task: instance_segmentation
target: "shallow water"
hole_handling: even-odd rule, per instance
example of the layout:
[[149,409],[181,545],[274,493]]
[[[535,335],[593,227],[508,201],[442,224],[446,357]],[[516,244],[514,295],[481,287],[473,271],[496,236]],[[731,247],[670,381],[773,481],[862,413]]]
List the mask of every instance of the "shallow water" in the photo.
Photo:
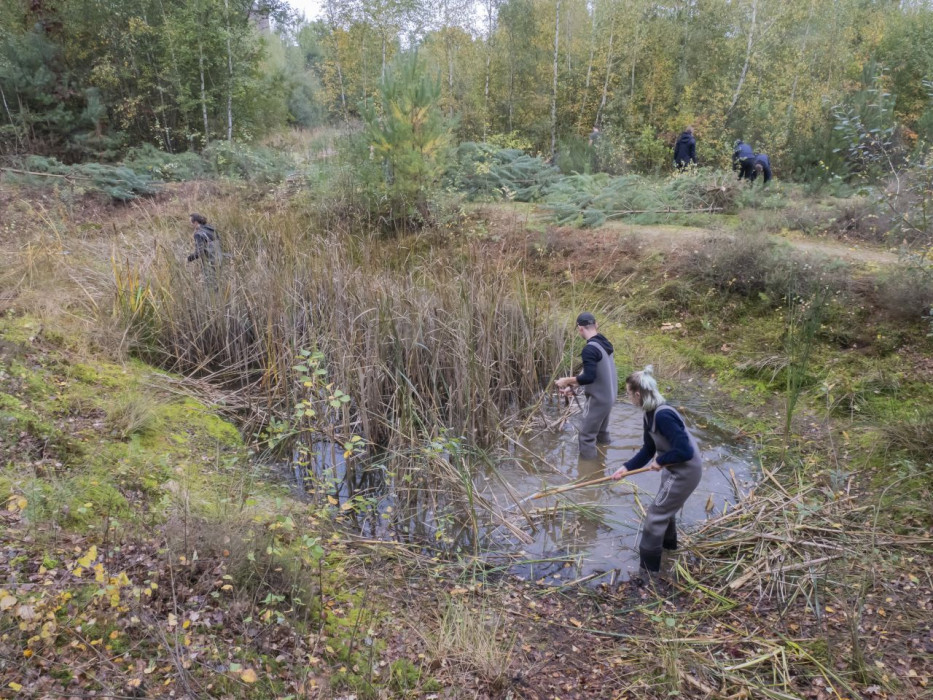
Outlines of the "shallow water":
[[[474,478],[473,489],[494,507],[476,509],[479,540],[474,547],[465,500],[440,497],[405,508],[378,471],[352,469],[348,480],[347,466],[336,443],[316,442],[308,452],[314,456],[299,469],[297,456],[292,465],[296,482],[304,490],[310,483],[325,484],[321,493],[330,493],[331,503],[343,503],[355,493],[368,494],[373,505],[356,515],[354,508],[349,514],[364,536],[423,544],[426,552],[443,551],[452,555],[476,551],[492,567],[553,586],[584,579],[593,583],[630,575],[638,570],[637,546],[642,515],[653,499],[660,482],[660,472],[646,472],[616,482],[578,489],[558,496],[532,500],[540,490],[610,475],[639,450],[643,436],[642,410],[620,401],[612,409],[609,430],[613,443],[602,447],[597,460],[579,460],[574,417],[557,429],[543,427],[558,425],[563,410],[556,403],[542,407],[537,429],[528,429],[513,442],[511,454]],[[724,433],[707,424],[702,406],[693,411],[678,404],[703,453],[704,476],[677,519],[681,532],[735,504],[754,483],[750,452]]]
[[[577,433],[569,420],[561,431],[540,429],[521,436],[511,458],[500,463],[498,478],[486,477],[482,493],[516,515],[523,530],[534,539],[530,544],[507,538],[504,527],[493,532],[505,546],[521,553],[522,561],[510,570],[536,581],[557,585],[593,575],[592,581],[604,580],[599,574],[626,577],[638,570],[637,544],[643,511],[652,501],[660,483],[661,472],[647,472],[608,484],[574,490],[560,496],[525,501],[520,508],[532,512],[533,531],[514,504],[514,496],[509,496],[499,482],[500,476],[523,500],[543,489],[610,475],[641,448],[643,434],[643,412],[630,404],[616,403],[610,418],[611,444],[601,449],[597,460],[578,460]],[[678,406],[700,445],[704,463],[704,476],[677,519],[681,532],[735,504],[739,498],[753,483],[750,453],[709,425],[702,415]],[[550,425],[557,422],[560,410],[555,406],[543,409]]]

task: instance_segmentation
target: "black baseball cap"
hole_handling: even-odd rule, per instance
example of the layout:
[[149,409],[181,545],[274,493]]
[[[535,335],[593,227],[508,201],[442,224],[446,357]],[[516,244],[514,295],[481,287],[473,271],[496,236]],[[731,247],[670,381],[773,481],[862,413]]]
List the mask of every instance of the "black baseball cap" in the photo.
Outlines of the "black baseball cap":
[[596,320],[593,314],[588,312],[583,312],[577,317],[576,322],[576,326],[586,326],[595,324]]

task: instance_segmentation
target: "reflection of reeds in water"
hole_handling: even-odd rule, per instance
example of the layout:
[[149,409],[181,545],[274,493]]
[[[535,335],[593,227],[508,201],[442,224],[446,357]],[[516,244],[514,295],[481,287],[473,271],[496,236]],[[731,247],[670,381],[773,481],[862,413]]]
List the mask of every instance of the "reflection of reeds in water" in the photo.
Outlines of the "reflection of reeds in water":
[[[302,393],[294,369],[303,348],[322,352],[328,382],[352,398],[325,434],[314,437],[341,444],[355,432],[382,451],[385,471],[400,489],[399,500],[409,513],[439,491],[471,503],[472,481],[462,456],[456,464],[445,454],[426,454],[424,449],[446,429],[469,445],[491,445],[517,410],[537,396],[562,357],[565,337],[523,290],[520,272],[499,259],[484,260],[479,250],[467,249],[460,260],[450,261],[450,251],[437,255],[422,238],[391,242],[366,239],[339,232],[316,232],[316,222],[291,210],[273,214],[250,214],[245,207],[232,207],[218,226],[227,258],[214,288],[195,265],[179,265],[177,252],[157,245],[154,252],[133,250],[117,278],[119,310],[139,354],[174,371],[206,377],[232,391],[251,432],[275,418],[288,420]],[[164,241],[170,232],[156,231],[153,238]],[[143,296],[126,285],[145,288]]]

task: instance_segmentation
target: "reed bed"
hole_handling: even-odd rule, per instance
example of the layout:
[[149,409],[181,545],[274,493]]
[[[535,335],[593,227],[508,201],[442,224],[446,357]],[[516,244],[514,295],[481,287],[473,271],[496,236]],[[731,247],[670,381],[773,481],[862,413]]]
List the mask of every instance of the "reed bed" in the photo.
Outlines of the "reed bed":
[[[320,229],[315,216],[294,209],[254,212],[236,205],[217,218],[226,258],[215,278],[193,264],[185,265],[175,235],[154,219],[152,241],[133,240],[121,258],[114,257],[115,311],[134,353],[159,366],[225,390],[227,407],[238,406],[246,433],[264,433],[283,455],[294,454],[320,480],[325,462],[309,453],[348,444],[356,434],[363,441],[342,459],[362,470],[375,467],[392,480],[401,520],[437,518],[448,502],[468,503],[471,507],[453,517],[474,549],[478,533],[472,506],[479,502],[472,490],[475,448],[494,445],[521,410],[539,397],[564,355],[566,333],[524,289],[521,269],[511,262],[488,259],[468,243],[451,259],[450,248],[436,253],[429,235],[390,240],[354,235],[339,228]],[[351,471],[346,469],[346,482],[352,495]],[[332,484],[338,477],[335,468],[328,478]]]

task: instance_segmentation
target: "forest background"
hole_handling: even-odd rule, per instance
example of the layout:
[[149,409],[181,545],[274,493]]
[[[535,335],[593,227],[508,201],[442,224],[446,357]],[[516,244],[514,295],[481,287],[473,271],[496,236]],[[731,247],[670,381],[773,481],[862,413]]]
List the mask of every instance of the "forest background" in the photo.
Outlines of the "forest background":
[[849,155],[866,134],[885,134],[907,152],[933,136],[933,9],[927,1],[683,0],[677,2],[553,0],[366,0],[324,3],[320,20],[305,22],[282,0],[15,0],[0,7],[0,100],[3,108],[0,153],[53,155],[65,162],[119,160],[129,149],[148,143],[165,152],[201,151],[216,141],[251,141],[289,125],[349,124],[360,117],[366,100],[375,98],[395,55],[416,47],[429,75],[438,79],[443,113],[456,122],[456,137],[566,157],[561,169],[583,169],[574,153],[582,148],[594,123],[602,126],[606,152],[600,167],[615,173],[656,172],[668,166],[671,142],[687,124],[696,128],[700,164],[727,166],[733,140],[740,137],[771,156],[781,177],[812,181],[846,178],[863,169],[865,159]]

